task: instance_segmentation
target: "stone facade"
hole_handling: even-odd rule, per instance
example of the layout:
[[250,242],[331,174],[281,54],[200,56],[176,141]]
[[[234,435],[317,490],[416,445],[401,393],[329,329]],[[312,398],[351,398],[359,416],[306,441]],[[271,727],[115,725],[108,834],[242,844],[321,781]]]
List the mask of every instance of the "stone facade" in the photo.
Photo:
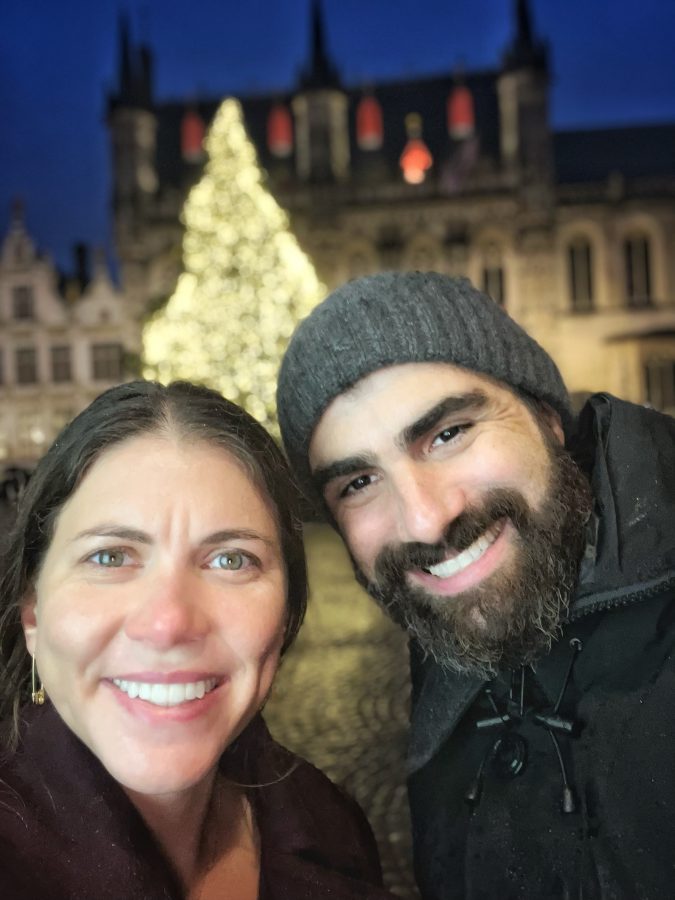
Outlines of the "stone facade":
[[64,424],[106,388],[123,380],[138,368],[140,349],[140,322],[131,316],[124,297],[111,281],[103,260],[97,260],[91,278],[60,279],[51,262],[39,255],[24,225],[20,211],[16,211],[0,252],[0,465],[30,468],[48,447]]
[[[549,56],[547,45],[536,38],[528,3],[516,0],[513,37],[498,68],[354,88],[344,86],[326,50],[319,3],[314,2],[310,59],[295,91],[285,95],[240,97],[249,131],[277,199],[290,213],[295,232],[329,289],[351,277],[383,269],[432,269],[470,277],[534,335],[555,357],[572,393],[604,390],[675,413],[675,124],[553,132],[548,118]],[[207,127],[220,98],[190,103],[153,104],[149,51],[132,47],[122,31],[119,90],[110,98],[109,121],[114,150],[114,212],[118,252],[125,289],[139,310],[158,305],[171,294],[181,265],[180,210],[188,188],[198,178],[203,158],[185,143],[185,124]]]

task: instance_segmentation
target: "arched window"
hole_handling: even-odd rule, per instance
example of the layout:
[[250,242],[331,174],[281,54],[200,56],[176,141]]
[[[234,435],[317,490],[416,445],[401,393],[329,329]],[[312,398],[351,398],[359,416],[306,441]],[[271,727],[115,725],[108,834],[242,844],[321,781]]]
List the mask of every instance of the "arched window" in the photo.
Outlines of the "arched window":
[[35,317],[35,308],[33,287],[28,285],[19,285],[14,287],[12,293],[13,317],[17,320],[33,320]]
[[567,251],[568,273],[571,305],[574,312],[588,312],[592,310],[594,305],[592,265],[592,249],[589,241],[584,238],[576,238],[569,243]]
[[638,308],[650,306],[652,301],[651,255],[649,238],[643,232],[628,236],[624,241],[624,256],[627,306],[634,308]]

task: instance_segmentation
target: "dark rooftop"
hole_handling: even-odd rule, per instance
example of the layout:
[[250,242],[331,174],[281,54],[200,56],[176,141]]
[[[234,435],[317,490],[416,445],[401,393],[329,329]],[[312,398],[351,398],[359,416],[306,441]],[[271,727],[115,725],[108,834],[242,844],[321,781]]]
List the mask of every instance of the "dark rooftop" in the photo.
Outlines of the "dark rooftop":
[[588,182],[606,180],[612,173],[620,173],[627,178],[642,177],[675,176],[675,123],[656,125],[647,125],[557,132],[554,136],[554,152],[558,183]]

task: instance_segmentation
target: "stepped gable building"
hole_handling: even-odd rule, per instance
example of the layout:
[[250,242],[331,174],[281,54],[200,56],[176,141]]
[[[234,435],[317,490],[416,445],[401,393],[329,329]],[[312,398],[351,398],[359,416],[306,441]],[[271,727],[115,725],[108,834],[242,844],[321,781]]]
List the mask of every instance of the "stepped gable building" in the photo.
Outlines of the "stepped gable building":
[[[123,296],[110,280],[104,260],[97,257],[90,274],[85,248],[79,244],[76,250],[76,271],[72,277],[61,277],[49,260],[39,254],[25,227],[22,208],[16,204],[9,230],[0,248],[0,468],[9,466],[30,468],[45,451],[63,425],[107,387],[124,380],[138,369],[140,346],[140,324],[130,313]],[[4,487],[0,483],[0,501]]]
[[[240,98],[248,130],[278,201],[289,211],[296,234],[329,289],[353,276],[383,269],[429,269],[467,275],[534,335],[556,359],[572,391],[604,390],[675,413],[675,124],[555,132],[549,123],[550,54],[546,43],[537,38],[527,0],[515,0],[512,38],[494,71],[452,71],[433,77],[363,86],[346,86],[328,51],[319,2],[313,3],[309,60],[292,93]],[[119,88],[109,99],[109,123],[114,158],[114,211],[117,247],[125,290],[141,311],[171,295],[181,264],[180,208],[203,163],[202,138],[219,102],[214,98],[191,103],[154,103],[149,49],[132,47],[124,23],[120,43]]]

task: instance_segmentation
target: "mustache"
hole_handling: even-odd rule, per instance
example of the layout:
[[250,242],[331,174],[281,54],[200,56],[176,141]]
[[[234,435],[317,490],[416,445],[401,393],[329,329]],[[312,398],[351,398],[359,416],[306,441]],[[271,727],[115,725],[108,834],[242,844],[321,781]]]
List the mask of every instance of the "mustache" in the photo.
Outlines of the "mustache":
[[470,546],[493,525],[504,519],[510,519],[518,532],[526,532],[531,523],[531,514],[527,503],[519,492],[507,489],[494,489],[488,493],[480,506],[468,507],[448,525],[441,540],[435,544],[413,542],[385,546],[379,553],[375,563],[375,577],[378,582],[386,582],[412,569],[428,568],[444,560],[450,552],[460,553]]

